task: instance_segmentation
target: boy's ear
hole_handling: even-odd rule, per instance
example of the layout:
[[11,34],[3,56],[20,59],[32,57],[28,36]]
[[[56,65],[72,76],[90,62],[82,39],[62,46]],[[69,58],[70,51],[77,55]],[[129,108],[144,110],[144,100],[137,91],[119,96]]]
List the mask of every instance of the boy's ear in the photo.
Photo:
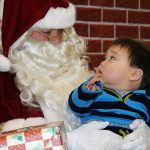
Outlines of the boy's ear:
[[131,73],[130,80],[132,80],[136,81],[142,78],[143,74],[143,70],[139,68],[133,68],[132,72]]

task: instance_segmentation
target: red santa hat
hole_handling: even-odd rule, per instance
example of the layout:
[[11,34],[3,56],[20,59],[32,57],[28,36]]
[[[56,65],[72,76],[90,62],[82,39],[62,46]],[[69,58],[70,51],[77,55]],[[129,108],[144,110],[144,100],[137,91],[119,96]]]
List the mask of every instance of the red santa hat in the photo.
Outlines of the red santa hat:
[[5,0],[4,5],[3,17],[2,26],[2,37],[3,55],[8,56],[10,46],[14,44],[17,40],[19,38],[30,28],[33,27],[43,29],[60,29],[70,27],[75,23],[75,17],[76,15],[74,6],[66,0]]

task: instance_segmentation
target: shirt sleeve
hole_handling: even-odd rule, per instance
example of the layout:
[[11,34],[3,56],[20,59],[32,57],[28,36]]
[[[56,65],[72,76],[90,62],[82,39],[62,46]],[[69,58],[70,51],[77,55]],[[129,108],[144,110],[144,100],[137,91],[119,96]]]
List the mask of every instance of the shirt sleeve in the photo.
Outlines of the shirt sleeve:
[[89,90],[85,88],[86,84],[94,77],[89,78],[86,82],[85,82],[79,86],[79,87],[72,91],[69,97],[69,101],[68,104],[71,110],[79,117],[81,117],[89,114],[91,110],[92,104],[93,102],[99,94],[101,94],[103,88],[101,82],[98,82],[97,85],[100,86],[100,90],[92,91]]

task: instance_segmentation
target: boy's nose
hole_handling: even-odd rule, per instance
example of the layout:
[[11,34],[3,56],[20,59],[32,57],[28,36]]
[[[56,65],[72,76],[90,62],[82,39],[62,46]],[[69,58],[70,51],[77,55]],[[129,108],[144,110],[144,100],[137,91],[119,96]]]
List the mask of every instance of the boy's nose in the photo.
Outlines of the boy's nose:
[[103,67],[104,65],[105,67],[106,61],[107,60],[103,60],[100,65],[101,66]]
[[97,73],[101,71],[105,66],[107,62],[106,58],[105,60],[103,60],[97,68],[96,71]]
[[96,73],[97,75],[100,71],[102,67],[101,64],[100,64],[96,70]]

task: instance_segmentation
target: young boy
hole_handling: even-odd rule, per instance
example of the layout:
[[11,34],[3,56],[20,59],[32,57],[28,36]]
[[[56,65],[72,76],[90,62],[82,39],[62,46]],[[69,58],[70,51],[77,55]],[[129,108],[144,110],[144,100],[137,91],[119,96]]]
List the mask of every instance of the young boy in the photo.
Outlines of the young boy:
[[70,94],[69,101],[69,105],[71,109],[77,116],[81,118],[81,123],[85,123],[89,122],[93,120],[104,121],[110,122],[109,127],[105,128],[124,136],[129,133],[132,132],[129,126],[133,120],[138,119],[143,119],[150,126],[150,96],[148,92],[150,85],[150,48],[142,43],[138,41],[132,39],[126,38],[121,38],[114,41],[110,46],[107,51],[105,56],[105,60],[99,65],[94,76],[89,79]]

